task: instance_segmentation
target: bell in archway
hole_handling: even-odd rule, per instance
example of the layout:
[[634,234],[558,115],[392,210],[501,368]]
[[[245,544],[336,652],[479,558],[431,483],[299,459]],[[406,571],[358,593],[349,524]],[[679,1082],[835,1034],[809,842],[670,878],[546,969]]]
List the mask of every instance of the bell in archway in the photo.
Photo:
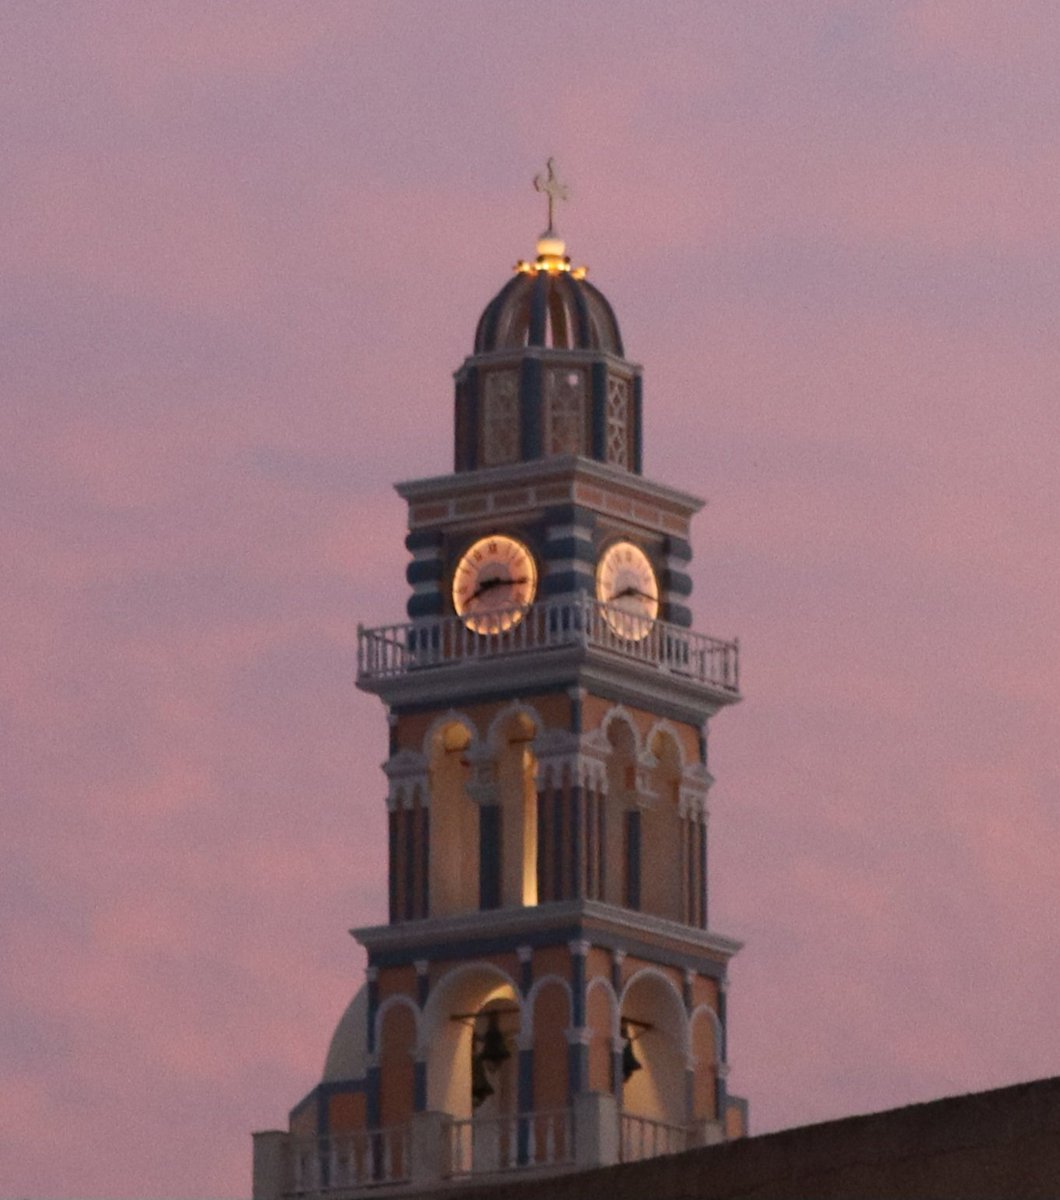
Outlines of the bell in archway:
[[627,1082],[634,1072],[641,1069],[642,1065],[637,1058],[633,1048],[633,1044],[628,1025],[623,1023],[621,1029],[623,1039],[622,1062],[623,1083]]
[[494,1089],[490,1083],[486,1072],[485,1063],[480,1053],[473,1053],[471,1065],[471,1094],[473,1107],[477,1108],[494,1093]]
[[495,1012],[489,1012],[488,1017],[488,1025],[482,1041],[482,1048],[479,1056],[486,1066],[492,1070],[496,1069],[511,1056],[504,1036],[499,1027],[499,1015]]

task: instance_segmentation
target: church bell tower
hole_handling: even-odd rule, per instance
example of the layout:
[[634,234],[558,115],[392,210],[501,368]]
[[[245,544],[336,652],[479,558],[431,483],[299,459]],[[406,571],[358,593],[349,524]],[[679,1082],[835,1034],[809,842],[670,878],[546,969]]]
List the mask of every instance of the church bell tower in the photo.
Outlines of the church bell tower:
[[534,184],[549,197],[549,223],[532,261],[522,261],[479,318],[472,353],[456,371],[453,471],[396,486],[408,506],[407,620],[358,632],[358,687],[381,697],[389,723],[385,810],[389,831],[389,922],[353,931],[368,956],[367,979],[335,1030],[322,1081],[291,1113],[289,1131],[255,1134],[255,1198],[409,1186],[627,1161],[744,1135],[747,1105],[726,1090],[726,969],[740,944],[710,929],[708,901],[708,723],[739,697],[737,645],[691,629],[690,521],[703,502],[684,491],[641,474],[644,408],[641,367],[627,358],[613,308],[571,260],[553,225],[552,202],[564,194],[551,164]]

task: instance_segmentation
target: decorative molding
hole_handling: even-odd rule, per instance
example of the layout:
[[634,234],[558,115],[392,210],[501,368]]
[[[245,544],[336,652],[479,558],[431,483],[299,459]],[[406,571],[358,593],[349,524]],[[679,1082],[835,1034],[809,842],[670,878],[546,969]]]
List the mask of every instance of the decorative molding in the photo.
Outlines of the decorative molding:
[[661,940],[682,954],[727,959],[740,950],[743,943],[714,932],[638,911],[630,910],[595,900],[582,899],[547,903],[531,907],[517,906],[445,917],[413,919],[394,925],[367,926],[351,930],[352,935],[373,954],[398,951],[409,952],[409,961],[416,957],[415,950],[430,950],[477,939],[511,938],[522,942],[530,935],[544,935],[550,928],[569,929],[573,926],[588,925],[593,944],[601,944],[594,930],[613,931],[628,941],[639,936]]
[[[573,483],[584,480],[618,496],[654,501],[659,506],[684,517],[686,526],[688,518],[703,507],[705,502],[696,496],[601,462],[573,456],[556,456],[551,458],[516,463],[509,466],[485,467],[473,472],[461,472],[398,483],[395,488],[399,495],[410,503],[443,502],[474,492],[488,493],[518,485],[554,485],[559,481]],[[550,503],[556,503],[555,497],[550,495]],[[590,507],[580,500],[582,507]]]
[[569,1045],[576,1045],[587,1046],[591,1044],[593,1033],[591,1027],[582,1026],[578,1027],[570,1027],[565,1030],[564,1034]]
[[538,787],[561,787],[565,777],[574,785],[593,788],[601,792],[607,792],[606,759],[611,747],[601,745],[594,735],[576,734],[562,730],[553,729],[542,732],[532,743],[536,764]]
[[412,808],[417,795],[424,806],[429,805],[428,766],[427,759],[423,754],[407,749],[403,749],[394,754],[389,760],[382,764],[382,769],[388,780],[387,808],[391,811],[398,807]]

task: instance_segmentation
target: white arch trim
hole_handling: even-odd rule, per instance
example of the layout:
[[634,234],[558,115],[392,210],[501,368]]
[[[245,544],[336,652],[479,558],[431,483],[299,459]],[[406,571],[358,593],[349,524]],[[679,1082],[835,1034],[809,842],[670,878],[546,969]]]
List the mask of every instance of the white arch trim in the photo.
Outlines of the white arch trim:
[[422,1015],[421,1042],[424,1048],[438,1026],[439,1020],[448,1020],[451,1014],[444,1012],[439,1014],[438,1009],[449,1005],[448,995],[459,980],[468,975],[482,975],[495,977],[497,984],[507,984],[512,990],[514,1001],[522,1017],[523,1007],[519,989],[515,981],[506,971],[492,963],[473,960],[453,968],[440,977],[432,987]]
[[518,700],[514,700],[502,708],[494,717],[490,723],[484,741],[491,746],[500,749],[503,741],[502,734],[505,724],[511,720],[514,716],[523,715],[529,718],[535,725],[534,737],[539,736],[545,730],[545,724],[540,714],[533,706]]
[[434,742],[440,732],[445,728],[453,724],[458,724],[465,728],[469,735],[471,748],[480,741],[478,730],[472,719],[465,714],[451,708],[446,712],[441,714],[432,721],[424,736],[422,753],[429,763],[432,754]]
[[558,984],[566,994],[568,1006],[568,1020],[572,1019],[573,1009],[573,995],[569,982],[557,974],[549,974],[537,980],[526,995],[525,1006],[522,1011],[521,1030],[521,1035],[529,1042],[533,1035],[534,1009],[537,999],[544,987]]
[[602,989],[608,997],[611,1020],[611,1028],[610,1035],[613,1040],[620,1037],[620,1008],[618,998],[610,981],[602,976],[596,976],[589,983],[586,989],[586,1008],[588,1009],[589,998],[595,989]]
[[653,743],[658,735],[666,736],[674,742],[677,750],[679,763],[683,772],[688,764],[684,746],[676,728],[668,719],[660,718],[652,725],[645,740],[645,749],[651,751]]
[[625,1006],[630,990],[639,982],[650,978],[659,981],[672,997],[676,1010],[680,1015],[679,1027],[682,1039],[681,1048],[687,1060],[690,1053],[690,1024],[683,998],[673,981],[662,971],[655,967],[648,966],[640,969],[633,974],[622,989],[620,1000],[620,1015]]
[[699,1005],[690,1013],[689,1021],[690,1056],[694,1056],[694,1030],[697,1019],[708,1018],[713,1030],[714,1061],[706,1065],[717,1066],[721,1062],[720,1055],[723,1044],[721,1024],[717,1014],[711,1006],[705,1003]]
[[393,1009],[400,1006],[408,1008],[412,1012],[414,1020],[414,1056],[418,1054],[419,1048],[422,1041],[422,1014],[417,1004],[409,997],[402,994],[395,994],[386,998],[380,1005],[375,1016],[374,1043],[378,1052],[381,1048],[383,1027],[386,1015]]
[[607,737],[612,723],[616,720],[621,720],[629,726],[633,737],[635,755],[639,758],[643,748],[643,743],[638,730],[636,722],[631,712],[621,703],[612,707],[601,722],[600,729],[605,738]]

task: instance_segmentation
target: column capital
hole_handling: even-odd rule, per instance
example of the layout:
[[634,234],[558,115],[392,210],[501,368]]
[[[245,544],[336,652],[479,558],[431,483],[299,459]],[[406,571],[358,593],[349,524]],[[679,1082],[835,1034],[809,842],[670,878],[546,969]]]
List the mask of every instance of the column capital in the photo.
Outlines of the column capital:
[[591,1043],[592,1037],[592,1032],[591,1028],[584,1026],[579,1027],[571,1027],[565,1030],[565,1036],[569,1045],[578,1045],[587,1046]]
[[568,942],[568,948],[571,954],[576,957],[586,957],[591,949],[591,943],[586,939],[574,939]]
[[524,964],[532,961],[533,953],[533,946],[526,944],[516,946],[516,953],[518,961]]

